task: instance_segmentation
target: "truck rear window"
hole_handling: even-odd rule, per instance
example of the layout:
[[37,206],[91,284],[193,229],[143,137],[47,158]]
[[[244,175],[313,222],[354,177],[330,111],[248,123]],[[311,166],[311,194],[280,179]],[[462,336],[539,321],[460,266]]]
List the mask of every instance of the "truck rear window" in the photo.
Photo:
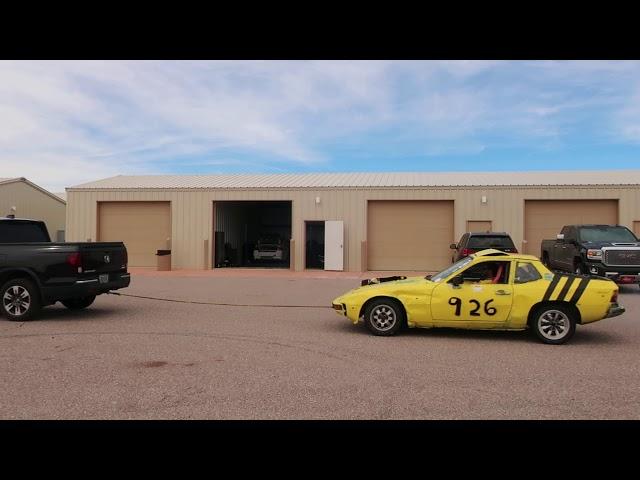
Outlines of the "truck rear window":
[[468,248],[475,249],[500,248],[515,248],[515,247],[510,237],[504,236],[488,236],[473,236],[469,239]]
[[0,224],[0,243],[30,243],[49,242],[50,240],[47,232],[43,228],[42,224],[37,223],[2,221]]

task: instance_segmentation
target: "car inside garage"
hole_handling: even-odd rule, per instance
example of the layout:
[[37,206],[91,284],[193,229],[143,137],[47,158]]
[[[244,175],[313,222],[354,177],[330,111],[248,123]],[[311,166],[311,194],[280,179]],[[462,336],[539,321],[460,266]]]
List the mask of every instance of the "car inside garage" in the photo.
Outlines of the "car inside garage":
[[525,200],[524,233],[523,252],[531,255],[540,256],[541,252],[541,244],[543,239],[555,239],[557,235],[565,225],[582,224],[618,224],[618,200],[589,200]]
[[292,218],[292,205],[290,201],[215,201],[214,206],[214,241],[213,268],[237,267],[290,268],[290,246]]

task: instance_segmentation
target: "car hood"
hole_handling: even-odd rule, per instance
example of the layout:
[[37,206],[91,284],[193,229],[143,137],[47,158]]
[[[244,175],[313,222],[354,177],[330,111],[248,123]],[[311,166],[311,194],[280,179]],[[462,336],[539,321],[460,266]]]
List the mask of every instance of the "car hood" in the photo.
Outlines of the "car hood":
[[354,294],[364,294],[369,295],[374,294],[378,291],[383,291],[388,293],[394,290],[399,290],[410,289],[415,286],[435,285],[435,283],[420,276],[416,277],[407,277],[396,280],[384,280],[391,277],[378,277],[367,280],[371,282],[367,285],[363,285],[349,291],[342,295],[343,296]]
[[590,242],[582,241],[580,244],[586,248],[597,249],[605,247],[640,247],[640,243],[636,242]]

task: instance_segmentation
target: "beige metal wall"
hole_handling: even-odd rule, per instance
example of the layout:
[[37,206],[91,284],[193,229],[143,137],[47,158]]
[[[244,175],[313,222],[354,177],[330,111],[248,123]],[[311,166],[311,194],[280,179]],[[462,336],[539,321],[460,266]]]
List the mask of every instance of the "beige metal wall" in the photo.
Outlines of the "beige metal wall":
[[[68,190],[67,239],[81,241],[96,238],[97,201],[129,201],[162,200],[171,202],[172,232],[172,254],[173,268],[185,268],[200,269],[211,264],[213,202],[217,200],[292,200],[292,237],[295,241],[295,269],[302,269],[304,264],[304,220],[343,220],[345,227],[345,270],[361,271],[362,241],[366,240],[367,200],[454,200],[454,235],[450,242],[455,242],[466,230],[466,220],[479,219],[492,221],[493,230],[509,232],[517,246],[522,245],[524,224],[524,199],[619,199],[618,219],[621,224],[633,229],[633,221],[640,219],[640,187],[519,187],[433,188],[397,189],[390,188],[338,190],[334,189],[226,190],[210,191],[188,190],[175,191],[163,190],[113,190],[109,191],[89,190]],[[483,195],[487,197],[487,203],[480,202]],[[315,197],[320,197],[320,203],[316,204]]]
[[62,202],[50,196],[22,181],[18,181],[0,185],[0,216],[5,216],[11,213],[9,208],[16,206],[16,217],[45,221],[49,234],[52,240],[56,241],[56,232],[60,230],[65,230],[66,218],[66,205]]

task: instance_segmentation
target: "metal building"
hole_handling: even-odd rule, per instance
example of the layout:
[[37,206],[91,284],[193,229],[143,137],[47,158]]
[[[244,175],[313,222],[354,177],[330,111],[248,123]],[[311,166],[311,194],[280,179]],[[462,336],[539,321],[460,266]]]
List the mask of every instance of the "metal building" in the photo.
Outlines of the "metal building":
[[65,200],[22,177],[18,178],[0,178],[0,216],[7,216],[13,214],[17,217],[41,220],[45,222],[52,241],[65,241],[66,205]]
[[[554,237],[563,225],[575,223],[605,223],[626,225],[640,235],[640,170],[626,171],[554,172],[361,173],[120,176],[67,188],[67,236],[70,241],[121,240],[128,246],[131,266],[154,266],[157,249],[172,249],[172,268],[206,269],[230,266],[287,267],[296,270],[315,268],[356,271],[375,270],[438,270],[451,263],[450,244],[467,231],[489,230],[509,232],[520,251],[539,255],[541,239]],[[283,251],[280,260],[265,261],[255,252],[278,250]]]

